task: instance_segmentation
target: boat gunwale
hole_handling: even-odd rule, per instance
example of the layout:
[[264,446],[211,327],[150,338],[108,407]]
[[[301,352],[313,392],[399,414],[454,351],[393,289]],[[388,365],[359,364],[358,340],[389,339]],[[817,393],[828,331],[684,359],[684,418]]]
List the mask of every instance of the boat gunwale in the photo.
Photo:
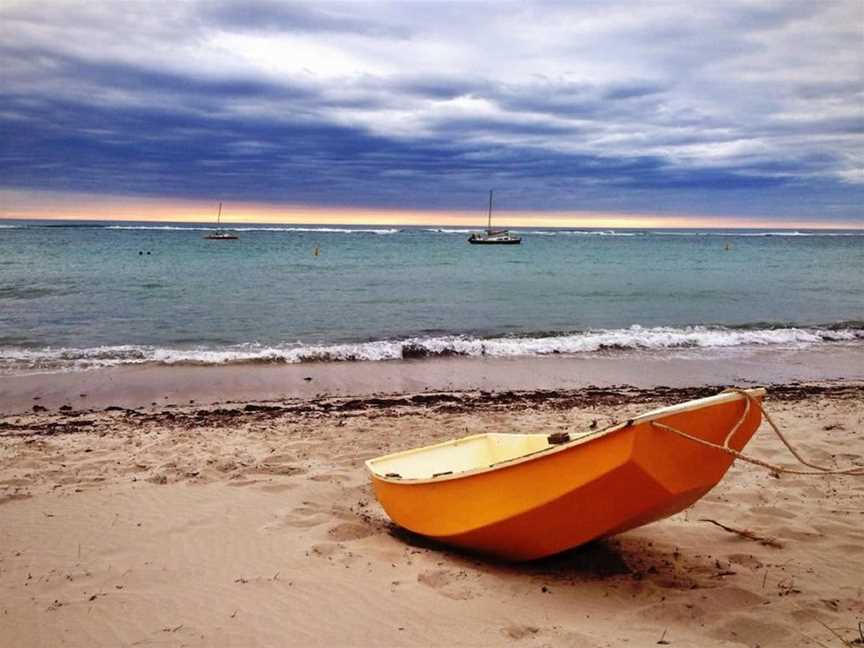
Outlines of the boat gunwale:
[[[709,396],[655,409],[620,423],[595,431],[583,433],[567,442],[554,445],[485,466],[454,473],[450,472],[430,477],[415,478],[389,477],[377,471],[373,464],[381,461],[394,459],[434,449],[457,445],[469,441],[494,435],[509,435],[505,433],[484,433],[453,439],[436,444],[401,451],[369,459],[364,462],[367,468],[375,479],[392,484],[414,484],[435,483],[464,478],[537,459],[541,456],[549,456],[598,439],[635,425],[672,415],[712,406],[745,398],[744,394],[738,391],[728,391]],[[744,390],[750,397],[763,398],[767,392],[763,386]],[[541,433],[522,434],[519,436],[548,436]]]

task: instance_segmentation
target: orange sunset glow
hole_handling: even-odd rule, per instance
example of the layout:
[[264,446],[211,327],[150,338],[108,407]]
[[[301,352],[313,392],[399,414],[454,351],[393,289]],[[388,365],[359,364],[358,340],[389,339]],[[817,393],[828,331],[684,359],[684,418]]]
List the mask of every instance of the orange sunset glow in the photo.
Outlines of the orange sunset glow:
[[[0,191],[0,219],[75,220],[205,223],[214,222],[218,201],[110,197],[85,194],[56,194],[44,193],[22,197],[19,192]],[[478,227],[486,224],[486,215],[482,205],[475,211],[332,207],[228,201],[223,203],[223,223],[352,225],[382,225]],[[783,220],[781,226],[776,219],[727,215],[717,217],[584,211],[514,211],[495,208],[495,224],[508,227],[613,228],[731,228],[824,229],[861,229],[864,225],[850,220]]]

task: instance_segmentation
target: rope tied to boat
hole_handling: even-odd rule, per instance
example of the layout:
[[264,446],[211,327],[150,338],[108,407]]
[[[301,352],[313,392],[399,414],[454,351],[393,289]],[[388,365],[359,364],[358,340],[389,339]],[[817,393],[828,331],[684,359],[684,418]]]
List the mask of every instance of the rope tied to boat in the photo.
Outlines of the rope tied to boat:
[[[746,390],[738,387],[730,387],[723,391],[744,395],[745,405],[744,412],[725,437],[722,445],[711,442],[687,433],[672,426],[652,420],[650,424],[656,428],[669,431],[689,440],[726,453],[739,460],[765,468],[777,473],[782,473],[804,475],[835,475],[864,476],[864,468],[853,468],[839,469],[822,466],[806,460],[783,434],[778,426],[759,401]],[[730,441],[746,420],[753,404],[757,407],[774,432],[791,454],[803,465],[814,470],[799,470],[785,467],[752,457],[730,447]]]

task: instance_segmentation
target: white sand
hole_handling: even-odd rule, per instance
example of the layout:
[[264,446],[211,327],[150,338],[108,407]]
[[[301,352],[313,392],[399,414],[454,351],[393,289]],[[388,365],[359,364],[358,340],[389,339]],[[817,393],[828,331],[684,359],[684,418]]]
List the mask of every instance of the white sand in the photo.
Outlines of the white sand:
[[[864,478],[773,476],[743,463],[734,466],[722,484],[693,508],[677,516],[536,564],[507,565],[428,546],[393,529],[373,497],[362,460],[389,451],[483,431],[545,431],[581,429],[595,418],[602,424],[644,410],[649,404],[558,409],[541,400],[530,404],[484,405],[466,409],[454,405],[389,407],[359,404],[340,412],[246,413],[241,416],[189,415],[128,416],[122,412],[4,417],[0,429],[0,636],[1,646],[488,646],[655,646],[661,638],[672,646],[842,646],[836,635],[852,642],[864,617]],[[864,464],[864,406],[859,391],[767,404],[805,453],[818,461]],[[787,461],[778,442],[764,426],[748,449],[765,460]],[[698,519],[707,517],[778,540],[783,548],[769,547],[724,531]],[[90,420],[76,432],[69,422]]]

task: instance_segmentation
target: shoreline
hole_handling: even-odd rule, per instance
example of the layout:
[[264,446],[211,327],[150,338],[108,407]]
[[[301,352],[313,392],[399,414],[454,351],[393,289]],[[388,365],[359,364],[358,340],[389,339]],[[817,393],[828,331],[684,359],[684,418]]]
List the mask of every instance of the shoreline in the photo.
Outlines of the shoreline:
[[864,380],[864,346],[840,349],[756,350],[745,354],[691,351],[670,354],[646,352],[507,358],[473,358],[455,357],[373,362],[336,362],[266,365],[130,365],[74,372],[0,376],[0,412],[19,413],[38,407],[55,410],[61,407],[95,409],[113,406],[135,408],[174,405],[317,398],[448,391],[534,391],[627,385],[635,388],[780,384],[842,380]]

